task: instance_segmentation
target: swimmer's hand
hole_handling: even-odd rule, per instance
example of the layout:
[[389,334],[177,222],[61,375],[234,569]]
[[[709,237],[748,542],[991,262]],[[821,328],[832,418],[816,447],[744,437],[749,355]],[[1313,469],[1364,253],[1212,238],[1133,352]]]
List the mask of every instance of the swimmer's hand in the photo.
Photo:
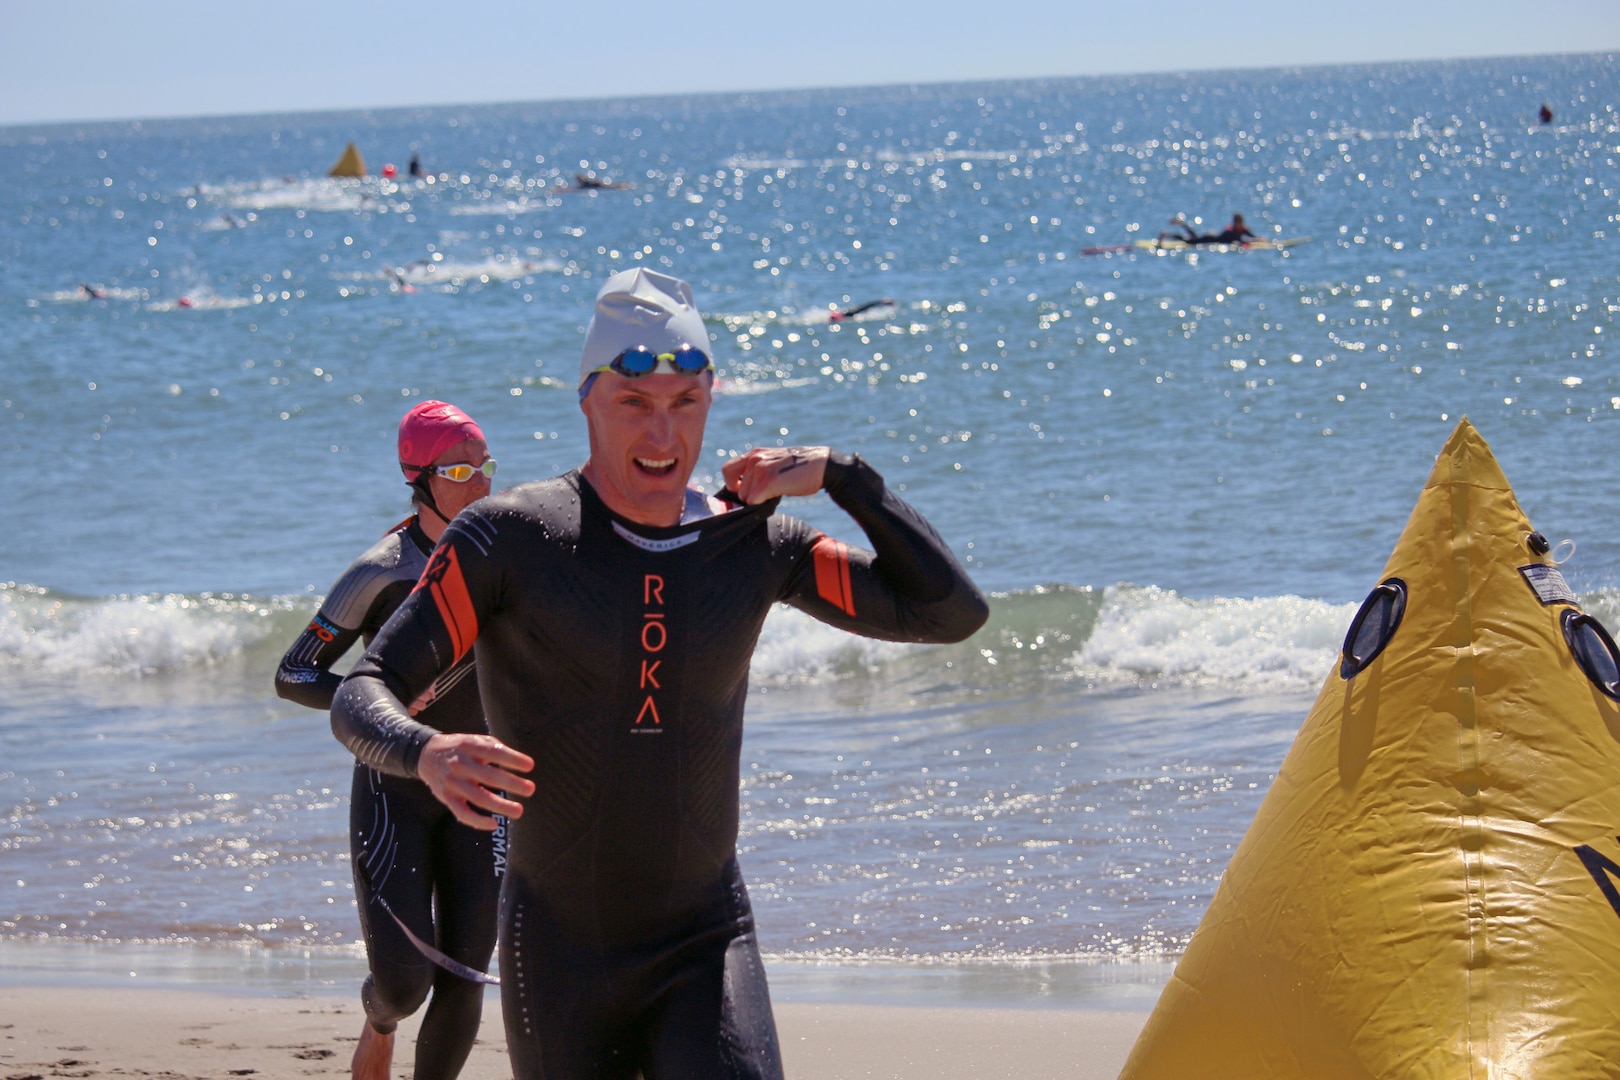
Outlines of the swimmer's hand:
[[415,699],[407,708],[408,714],[414,718],[431,705],[437,699],[437,686],[436,682]]
[[756,448],[723,464],[722,471],[726,486],[746,504],[755,505],[776,497],[811,495],[822,489],[830,448],[825,446],[812,447],[764,447]]
[[515,774],[530,772],[534,767],[534,759],[487,735],[442,733],[433,736],[423,747],[417,763],[417,775],[462,824],[484,831],[494,831],[497,826],[493,814],[516,820],[524,812],[521,804],[503,796],[500,792],[526,798],[534,793],[535,783]]

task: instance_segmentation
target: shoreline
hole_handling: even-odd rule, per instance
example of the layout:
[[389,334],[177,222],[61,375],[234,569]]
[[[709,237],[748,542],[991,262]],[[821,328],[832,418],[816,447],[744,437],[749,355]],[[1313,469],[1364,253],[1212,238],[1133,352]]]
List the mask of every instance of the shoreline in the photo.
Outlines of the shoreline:
[[[1174,968],[1173,960],[1004,959],[973,962],[913,960],[808,960],[766,957],[765,962],[773,1003],[826,1006],[890,1005],[911,1008],[1030,1010],[1149,1011]],[[281,948],[252,945],[150,944],[0,940],[0,986],[75,991],[96,990],[175,991],[209,993],[236,997],[354,1001],[367,968],[358,946],[323,949]],[[498,988],[491,987],[488,1001],[497,1002]]]
[[[173,1080],[193,1080],[234,1075],[261,1078],[346,1075],[362,1019],[358,1003],[329,997],[298,998],[250,996],[186,989],[27,987],[8,985],[0,990],[0,1074],[8,1077],[101,1076],[155,1073]],[[1001,1076],[1026,1080],[1113,1080],[1147,1017],[1146,1011],[785,1003],[775,1006],[786,1075],[799,1080],[865,1077],[899,1080],[982,1080]],[[510,1080],[498,1003],[487,999],[480,1037],[462,1074],[463,1080]],[[394,1071],[408,1070],[415,1033],[424,1009],[401,1025]]]
[[[366,968],[358,950],[0,940],[0,1077],[163,1075],[171,1080],[345,1076],[363,1019],[357,990]],[[787,1076],[796,1080],[866,1077],[899,1080],[979,1080],[983,1078],[1114,1080],[1173,966],[1171,962],[1016,961],[963,964],[912,962],[829,963],[777,959],[766,962]],[[486,990],[481,1036],[462,1075],[465,1080],[510,1080],[497,986]],[[416,1031],[425,1010],[401,1023],[395,1075],[408,1075]]]

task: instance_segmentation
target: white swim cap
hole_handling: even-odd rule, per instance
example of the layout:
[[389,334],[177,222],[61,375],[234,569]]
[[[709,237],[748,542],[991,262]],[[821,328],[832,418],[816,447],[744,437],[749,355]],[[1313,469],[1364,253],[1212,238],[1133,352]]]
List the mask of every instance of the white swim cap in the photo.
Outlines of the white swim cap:
[[[582,389],[591,374],[604,368],[626,350],[642,346],[656,353],[672,352],[687,344],[710,354],[710,339],[687,282],[641,267],[613,274],[599,290],[593,316],[587,328],[580,367],[579,384]],[[662,371],[668,361],[659,364]]]

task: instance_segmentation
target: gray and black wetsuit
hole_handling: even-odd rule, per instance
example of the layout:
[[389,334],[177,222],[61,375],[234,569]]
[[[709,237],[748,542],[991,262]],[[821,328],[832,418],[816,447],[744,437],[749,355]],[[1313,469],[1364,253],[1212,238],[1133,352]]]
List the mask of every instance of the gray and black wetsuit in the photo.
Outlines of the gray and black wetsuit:
[[462,512],[446,531],[420,584],[352,670],[332,704],[333,731],[370,766],[409,777],[431,732],[401,707],[476,648],[478,679],[493,735],[534,758],[536,791],[512,825],[509,869],[501,906],[501,965],[507,1038],[516,1080],[727,1078],[780,1077],[776,1032],[737,855],[739,757],[750,659],[772,604],[786,602],[829,624],[869,636],[916,642],[956,641],[973,633],[987,617],[987,604],[932,528],[858,458],[835,454],[827,466],[825,489],[863,528],[877,553],[851,548],[776,510],[775,500],[661,528],[637,524],[612,513],[577,471],[485,498]]
[[[384,773],[356,761],[351,792],[350,837],[356,900],[371,970],[361,994],[369,1022],[386,1033],[433,994],[416,1043],[415,1077],[455,1078],[469,1054],[479,1026],[484,988],[433,963],[414,945],[395,921],[395,915],[417,936],[457,962],[484,972],[494,949],[499,886],[504,867],[504,828],[494,835],[461,825],[419,780]],[[418,582],[433,547],[414,517],[392,531],[357,560],[333,586],[317,615],[284,656],[274,680],[280,697],[327,711],[342,678],[329,670],[359,637],[369,643]],[[433,731],[485,733],[486,727],[470,655],[434,679],[417,719]]]

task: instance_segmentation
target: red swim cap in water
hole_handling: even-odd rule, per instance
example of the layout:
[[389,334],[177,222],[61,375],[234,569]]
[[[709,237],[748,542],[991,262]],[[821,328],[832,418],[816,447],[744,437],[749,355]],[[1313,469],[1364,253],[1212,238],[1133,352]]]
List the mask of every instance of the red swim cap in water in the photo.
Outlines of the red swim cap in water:
[[398,438],[399,463],[407,481],[415,481],[423,469],[451,447],[471,438],[484,439],[483,431],[468,415],[453,405],[438,400],[426,400],[415,405],[404,416],[400,424]]

